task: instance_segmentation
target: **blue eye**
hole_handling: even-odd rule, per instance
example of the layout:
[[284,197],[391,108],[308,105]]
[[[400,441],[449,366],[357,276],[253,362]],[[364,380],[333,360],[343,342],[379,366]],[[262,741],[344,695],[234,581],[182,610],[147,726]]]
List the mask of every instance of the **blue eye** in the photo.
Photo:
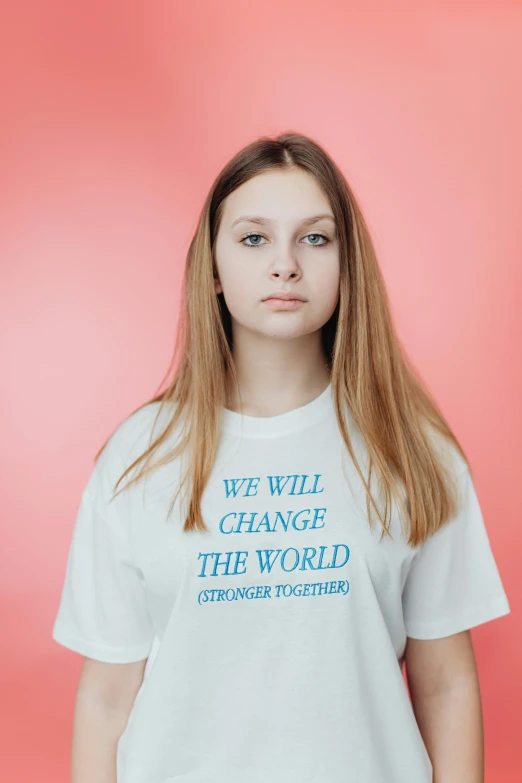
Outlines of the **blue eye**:
[[249,239],[253,237],[258,237],[262,239],[261,235],[259,234],[252,233],[247,235],[240,241],[247,247],[253,247],[260,246],[257,244],[253,244],[255,245],[245,243],[245,239]]
[[329,243],[330,241],[327,237],[319,233],[308,234],[307,237],[313,236],[311,237],[317,237],[322,238],[326,241],[325,242],[321,244],[317,244],[315,243],[310,246],[314,246],[321,247]]
[[[330,241],[325,235],[318,233],[313,233],[306,236],[306,238],[311,237],[315,237],[322,238],[325,240],[322,244],[312,243],[309,245],[312,247],[323,247],[327,245]],[[256,247],[261,246],[259,243],[253,244],[246,243],[245,240],[254,237],[258,237],[263,239],[262,235],[255,233],[251,233],[243,237],[241,241],[245,247]]]

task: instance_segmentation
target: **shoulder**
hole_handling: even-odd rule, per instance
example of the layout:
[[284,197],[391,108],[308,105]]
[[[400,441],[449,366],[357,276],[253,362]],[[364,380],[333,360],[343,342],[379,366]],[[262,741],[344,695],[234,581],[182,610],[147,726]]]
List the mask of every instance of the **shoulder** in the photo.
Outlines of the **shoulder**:
[[107,444],[109,451],[116,452],[124,457],[131,458],[137,451],[142,452],[148,445],[153,440],[160,435],[163,429],[168,423],[168,416],[169,410],[167,404],[162,407],[161,402],[151,402],[145,404],[124,418],[115,428],[108,439]]
[[116,483],[122,475],[149,447],[161,434],[172,417],[172,405],[168,403],[162,406],[161,402],[157,401],[144,404],[121,420],[109,435],[96,459],[85,490],[92,497],[98,497],[107,503],[114,490]]
[[450,478],[457,479],[469,471],[469,465],[465,457],[457,444],[452,438],[436,429],[430,422],[425,425],[425,431],[430,445],[438,459]]

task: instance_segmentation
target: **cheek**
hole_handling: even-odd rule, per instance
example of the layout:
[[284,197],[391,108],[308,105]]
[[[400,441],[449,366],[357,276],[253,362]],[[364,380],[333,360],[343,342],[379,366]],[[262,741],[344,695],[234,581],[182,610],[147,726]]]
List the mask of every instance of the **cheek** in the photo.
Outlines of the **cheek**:
[[313,301],[319,309],[333,312],[337,303],[339,296],[339,267],[335,264],[330,265],[324,265],[320,270],[316,270],[313,283],[310,287],[311,291],[315,292]]
[[258,302],[263,292],[254,278],[250,275],[245,274],[245,271],[235,270],[229,267],[221,277],[225,301],[231,314],[236,317],[246,315],[252,311],[252,307]]

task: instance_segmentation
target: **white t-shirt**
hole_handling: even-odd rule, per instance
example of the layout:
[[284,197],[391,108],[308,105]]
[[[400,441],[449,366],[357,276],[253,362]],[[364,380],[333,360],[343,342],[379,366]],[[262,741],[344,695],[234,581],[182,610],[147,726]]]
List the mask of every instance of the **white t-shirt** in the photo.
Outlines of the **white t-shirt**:
[[[275,417],[250,417],[226,409],[218,456],[202,500],[202,514],[210,532],[182,534],[179,510],[165,520],[180,469],[179,461],[168,464],[108,504],[116,478],[147,446],[159,403],[151,403],[120,424],[93,470],[82,496],[71,543],[61,601],[52,634],[57,642],[81,654],[104,662],[123,663],[148,659],[143,681],[117,749],[117,783],[432,783],[432,767],[414,715],[401,667],[407,638],[432,639],[462,631],[510,613],[468,468],[454,449],[447,454],[454,462],[464,505],[458,515],[417,550],[408,546],[395,510],[391,530],[394,539],[382,538],[378,519],[372,532],[367,521],[364,488],[341,440],[330,386],[307,405]],[[354,420],[349,416],[350,434],[359,457],[365,454]]]

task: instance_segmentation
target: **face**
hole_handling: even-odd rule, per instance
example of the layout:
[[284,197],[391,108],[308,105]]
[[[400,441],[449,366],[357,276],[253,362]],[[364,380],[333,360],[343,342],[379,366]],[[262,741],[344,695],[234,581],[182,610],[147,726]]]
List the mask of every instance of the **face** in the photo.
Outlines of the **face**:
[[[227,197],[215,246],[215,256],[218,275],[215,285],[216,294],[222,292],[231,315],[234,339],[248,331],[279,339],[299,337],[319,330],[333,314],[339,297],[339,247],[332,211],[325,196],[312,175],[299,169],[294,171],[272,171],[259,174],[238,188]],[[283,292],[302,296],[302,301],[282,302],[269,296]]]

